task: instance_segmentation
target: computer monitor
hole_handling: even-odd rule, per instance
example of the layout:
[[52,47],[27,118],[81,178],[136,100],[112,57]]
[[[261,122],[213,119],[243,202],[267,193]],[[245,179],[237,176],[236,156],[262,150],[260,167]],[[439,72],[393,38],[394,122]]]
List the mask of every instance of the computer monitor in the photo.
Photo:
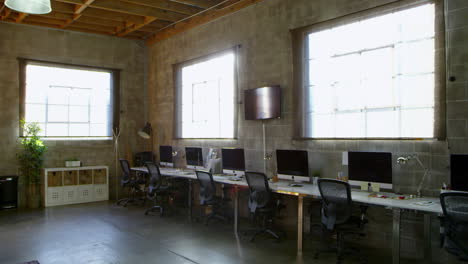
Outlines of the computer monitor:
[[310,181],[309,172],[308,159],[308,155],[307,151],[299,150],[276,150],[277,167],[278,177],[280,179],[299,181],[308,182]]
[[160,165],[166,167],[173,167],[173,163],[172,146],[160,146]]
[[223,173],[230,174],[234,174],[239,176],[245,174],[245,164],[244,149],[234,148],[223,148],[222,151],[222,161]]
[[197,169],[195,170],[203,169],[203,158],[202,149],[197,147],[186,147],[185,150],[186,160],[187,164],[187,168],[192,169]]
[[348,152],[348,164],[349,184],[356,186],[361,186],[362,183],[379,183],[382,189],[392,189],[392,157],[391,153],[385,152]]
[[461,191],[468,192],[468,155],[464,154],[452,154],[450,157],[450,181],[451,189],[457,191]]

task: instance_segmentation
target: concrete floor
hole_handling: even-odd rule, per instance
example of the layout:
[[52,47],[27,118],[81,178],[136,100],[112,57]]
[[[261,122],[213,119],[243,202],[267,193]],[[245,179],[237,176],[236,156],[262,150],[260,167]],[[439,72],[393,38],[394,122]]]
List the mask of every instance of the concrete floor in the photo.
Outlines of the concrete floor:
[[[322,255],[319,260],[313,260],[313,254],[318,245],[309,238],[305,238],[305,248],[303,256],[297,258],[295,236],[293,235],[287,240],[277,243],[271,240],[259,238],[253,244],[244,236],[236,237],[233,233],[231,224],[216,223],[208,226],[196,222],[190,223],[184,215],[163,217],[155,216],[143,216],[143,207],[131,206],[127,208],[117,207],[109,202],[94,203],[64,206],[34,210],[0,211],[0,263],[10,264],[34,260],[38,260],[41,264],[72,263],[165,263],[173,264],[192,263],[311,263],[335,263],[335,255]],[[369,263],[390,263],[390,252],[384,252],[383,256],[373,251],[370,256]],[[344,263],[359,263],[352,259]]]

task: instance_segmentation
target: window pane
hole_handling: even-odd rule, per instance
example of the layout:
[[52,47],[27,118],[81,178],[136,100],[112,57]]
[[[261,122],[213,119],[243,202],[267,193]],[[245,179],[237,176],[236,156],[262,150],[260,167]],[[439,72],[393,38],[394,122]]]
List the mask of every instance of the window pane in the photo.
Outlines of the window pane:
[[54,105],[49,105],[48,108],[47,118],[48,118],[47,122],[68,122],[68,106]]
[[46,127],[47,128],[46,132],[46,136],[69,136],[68,131],[68,124],[64,123],[60,124],[51,123],[48,123]]
[[39,122],[44,123],[46,119],[46,106],[44,105],[30,104],[26,104],[26,117],[27,122]]
[[70,106],[69,110],[70,112],[70,117],[69,121],[72,122],[89,122],[89,110],[88,106]]
[[312,121],[312,126],[311,128],[313,132],[312,132],[316,137],[323,138],[335,137],[335,118],[333,114],[313,114],[311,115]]
[[425,109],[403,110],[401,112],[401,137],[433,137],[434,112],[432,108],[430,109]]
[[400,103],[402,107],[414,107],[423,106],[432,107],[434,104],[434,74],[426,74],[428,75],[403,76],[398,79],[399,83],[400,91],[400,97],[401,99]]
[[364,113],[341,113],[336,115],[336,125],[335,123],[336,131],[336,137],[340,138],[349,137],[365,137],[365,118]]
[[367,137],[374,138],[385,137],[383,138],[399,137],[398,120],[398,112],[389,110],[385,111],[367,112]]
[[89,136],[89,131],[90,127],[89,124],[70,124],[70,131],[69,136]]

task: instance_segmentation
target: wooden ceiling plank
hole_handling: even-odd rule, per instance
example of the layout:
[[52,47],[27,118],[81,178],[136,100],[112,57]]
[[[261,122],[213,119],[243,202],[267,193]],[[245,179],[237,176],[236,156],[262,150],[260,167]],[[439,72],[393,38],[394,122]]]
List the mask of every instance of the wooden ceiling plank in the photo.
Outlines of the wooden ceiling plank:
[[100,25],[114,27],[125,27],[125,24],[126,23],[113,20],[106,19],[94,17],[86,16],[83,14],[78,21],[80,22],[84,22],[84,23]]
[[38,16],[44,17],[53,18],[57,19],[68,20],[73,18],[73,15],[71,14],[62,13],[53,11],[51,13],[45,14],[41,14]]
[[24,19],[23,24],[27,24],[37,26],[53,28],[60,29],[60,25],[56,25],[44,23],[31,21],[25,20]]
[[148,6],[153,7],[164,10],[176,12],[188,15],[193,15],[203,11],[203,10],[204,9],[193,6],[176,2],[174,2],[166,0],[121,0],[123,1],[136,4]]
[[137,15],[141,15],[147,17],[152,17],[173,22],[178,21],[188,16],[175,12],[167,11],[151,7],[125,2],[113,0],[100,0],[95,2],[90,6],[97,8],[124,13]]
[[109,34],[114,34],[115,30],[115,27],[111,27],[99,25],[85,23],[78,21],[69,26],[72,27],[79,28],[97,31],[104,32],[105,32]]
[[52,25],[58,26],[62,25],[64,21],[63,20],[51,18],[39,16],[34,15],[30,15],[23,21],[26,22],[33,22]]
[[151,23],[157,19],[153,17],[146,17],[145,20],[146,20],[145,23],[139,24],[135,24],[131,26],[124,29],[124,30],[117,33],[117,36],[120,37],[126,36],[128,34],[141,28],[150,23]]
[[108,35],[112,35],[113,34],[105,31],[102,31],[90,29],[85,28],[77,27],[75,23],[68,28],[70,30],[83,32],[87,33],[100,34]]
[[175,35],[188,30],[195,27],[205,24],[211,21],[221,17],[235,12],[239,10],[262,1],[264,0],[238,0],[236,1],[232,0],[233,4],[225,8],[221,9],[212,8],[212,9],[206,11],[201,14],[187,19],[174,24],[158,32],[146,41],[147,45],[151,45],[159,41],[161,41]]
[[143,16],[128,14],[111,11],[100,9],[92,8],[92,5],[91,7],[86,9],[83,13],[83,15],[92,17],[103,18],[116,21],[123,22],[129,21],[136,24],[144,23],[145,20]]
[[73,14],[75,10],[74,7],[74,5],[65,2],[51,1],[52,9],[53,10],[57,12],[65,13],[69,13]]
[[177,2],[187,4],[206,9],[211,7],[222,2],[222,0],[175,0],[175,2]]

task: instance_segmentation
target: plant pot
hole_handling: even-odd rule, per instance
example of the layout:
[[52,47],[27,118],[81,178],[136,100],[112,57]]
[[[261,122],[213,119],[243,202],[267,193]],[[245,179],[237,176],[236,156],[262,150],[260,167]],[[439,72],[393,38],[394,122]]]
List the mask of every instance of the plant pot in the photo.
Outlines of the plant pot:
[[39,190],[39,185],[37,184],[29,184],[28,187],[27,204],[28,208],[35,209],[40,207],[41,203],[41,196]]

